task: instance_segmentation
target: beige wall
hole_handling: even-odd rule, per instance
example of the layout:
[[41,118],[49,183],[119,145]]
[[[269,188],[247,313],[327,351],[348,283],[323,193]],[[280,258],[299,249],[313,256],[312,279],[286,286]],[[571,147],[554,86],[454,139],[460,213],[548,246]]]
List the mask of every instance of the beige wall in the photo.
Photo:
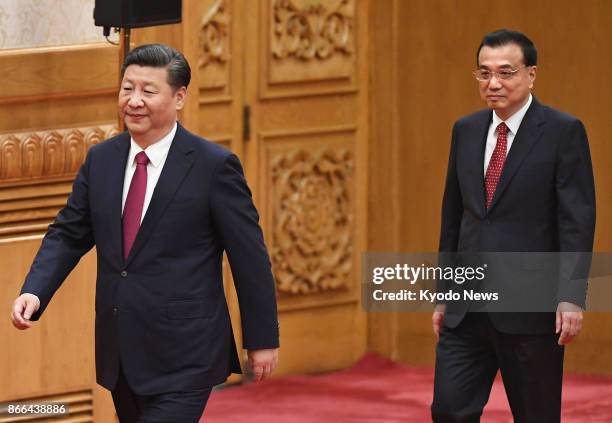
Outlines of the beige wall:
[[0,49],[8,49],[77,44],[92,42],[106,42],[102,35],[102,28],[94,26],[93,16],[94,0],[1,0],[0,5]]
[[[597,215],[596,250],[609,252],[612,248],[612,171],[612,148],[609,135],[612,131],[610,116],[612,89],[609,76],[612,69],[612,3],[607,0],[563,0],[495,2],[483,0],[429,1],[388,0],[375,3],[371,15],[371,48],[374,62],[371,73],[371,132],[369,249],[373,251],[435,251],[438,239],[441,198],[448,156],[451,126],[457,118],[483,107],[478,95],[476,82],[470,73],[475,67],[475,51],[484,33],[503,27],[513,28],[525,32],[534,42],[539,51],[538,75],[534,92],[540,101],[579,117],[585,123],[589,136],[597,188]],[[370,345],[375,349],[412,364],[432,365],[434,344],[429,313],[370,316]],[[567,368],[579,371],[612,373],[612,316],[587,314],[583,335],[567,350]]]

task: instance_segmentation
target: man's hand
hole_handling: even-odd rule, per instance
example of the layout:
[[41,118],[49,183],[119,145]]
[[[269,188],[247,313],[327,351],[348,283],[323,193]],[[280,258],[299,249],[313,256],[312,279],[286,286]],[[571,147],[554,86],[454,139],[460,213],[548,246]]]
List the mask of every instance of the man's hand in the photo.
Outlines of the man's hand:
[[247,351],[248,359],[248,363],[254,375],[254,381],[258,382],[269,376],[276,367],[278,362],[278,348],[273,349],[263,349],[249,350]]
[[12,323],[17,329],[24,330],[30,328],[32,324],[29,320],[34,313],[40,308],[40,299],[35,295],[27,293],[24,293],[17,298],[14,302],[11,317]]
[[432,317],[433,332],[439,337],[444,321],[445,307],[447,306],[444,304],[436,304]]
[[556,313],[556,333],[560,334],[558,342],[559,345],[565,345],[572,341],[579,333],[582,327],[583,313],[581,307],[568,302],[559,302]]

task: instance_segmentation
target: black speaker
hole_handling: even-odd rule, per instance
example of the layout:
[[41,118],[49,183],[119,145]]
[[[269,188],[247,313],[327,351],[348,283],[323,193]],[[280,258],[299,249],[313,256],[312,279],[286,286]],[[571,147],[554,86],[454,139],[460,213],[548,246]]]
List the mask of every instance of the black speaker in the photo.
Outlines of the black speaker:
[[94,15],[94,21],[96,26],[109,27],[130,28],[151,26],[176,23],[181,22],[182,6],[182,0],[95,0]]

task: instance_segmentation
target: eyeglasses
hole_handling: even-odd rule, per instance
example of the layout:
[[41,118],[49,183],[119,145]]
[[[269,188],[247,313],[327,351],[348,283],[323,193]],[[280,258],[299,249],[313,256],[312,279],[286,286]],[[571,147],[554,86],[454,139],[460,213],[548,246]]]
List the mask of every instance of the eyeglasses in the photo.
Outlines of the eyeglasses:
[[478,69],[472,72],[477,80],[481,82],[485,82],[489,81],[494,76],[501,80],[509,80],[520,70],[527,67],[525,64],[517,69],[511,70],[513,69],[502,70],[498,72],[495,72],[484,69]]

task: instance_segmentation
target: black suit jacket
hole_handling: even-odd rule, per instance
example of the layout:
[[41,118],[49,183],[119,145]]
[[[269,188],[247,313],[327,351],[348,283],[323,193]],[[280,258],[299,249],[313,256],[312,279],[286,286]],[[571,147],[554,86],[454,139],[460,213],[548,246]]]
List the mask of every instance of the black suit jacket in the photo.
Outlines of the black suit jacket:
[[[483,167],[487,134],[492,118],[492,110],[485,109],[463,118],[455,123],[452,133],[452,142],[442,208],[442,219],[439,251],[446,252],[592,252],[595,222],[595,195],[592,168],[587,138],[583,124],[576,118],[541,104],[534,98],[524,117],[508,155],[490,208],[486,210]],[[555,313],[490,313],[490,318],[498,330],[510,333],[555,333]],[[578,286],[570,281],[561,281],[556,302],[566,301],[584,306],[586,286]],[[446,313],[445,324],[450,327],[456,327],[464,317],[466,308],[455,310],[451,307]]]
[[42,305],[31,320],[37,320],[44,311],[55,292],[83,255],[95,245],[97,254],[96,313],[96,366],[98,383],[112,390],[116,384],[120,360],[128,382],[137,394],[145,395],[207,387],[224,381],[230,372],[241,372],[224,293],[222,275],[222,253],[227,252],[240,304],[244,348],[251,349],[278,347],[278,330],[274,281],[257,214],[237,157],[221,147],[195,136],[179,125],[163,169],[129,257],[124,261],[122,249],[122,198],[124,175],[130,144],[130,135],[126,132],[91,148],[75,182],[66,206],[50,226],[21,291],[38,295]]

